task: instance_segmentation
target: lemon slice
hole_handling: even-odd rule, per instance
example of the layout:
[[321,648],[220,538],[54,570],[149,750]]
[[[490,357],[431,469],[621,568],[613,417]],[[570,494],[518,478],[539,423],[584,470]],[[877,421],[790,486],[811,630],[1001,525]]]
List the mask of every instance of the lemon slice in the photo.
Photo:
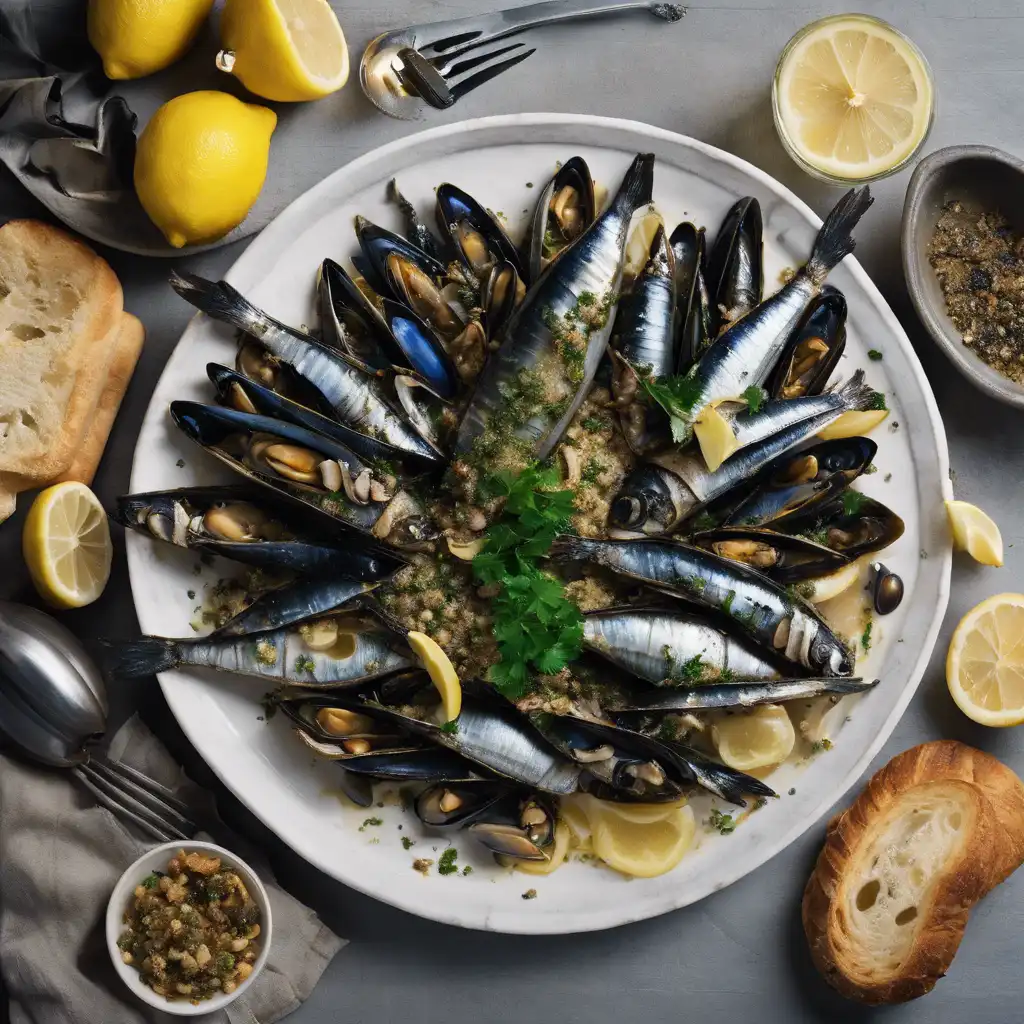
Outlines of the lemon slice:
[[933,88],[927,63],[918,49],[890,25],[867,16],[846,15],[823,19],[800,32],[788,45],[779,62],[773,94],[776,122],[784,142],[799,162],[829,178],[846,181],[867,179],[890,173],[910,159],[926,138],[933,116]]
[[709,471],[713,472],[718,469],[723,462],[738,449],[739,445],[732,426],[715,408],[708,406],[702,413],[694,425],[694,433],[700,446],[702,455]]
[[578,809],[587,816],[588,823],[593,816],[612,815],[627,823],[638,824],[647,824],[667,818],[680,808],[686,805],[688,801],[685,797],[663,803],[648,804],[638,803],[621,803],[598,799],[588,794],[580,794],[576,797]]
[[236,76],[249,91],[270,100],[293,102],[319,99],[344,87],[349,74],[349,58],[346,39],[328,0],[227,0],[221,19],[221,41],[224,48],[216,59],[219,68]]
[[840,439],[865,435],[876,427],[888,417],[890,410],[868,410],[862,411],[852,410],[841,414],[837,419],[820,431],[817,436],[823,440]]
[[25,523],[22,538],[23,554],[36,589],[46,602],[57,608],[78,608],[90,604],[102,594],[109,577],[113,551],[106,514],[95,494],[85,485],[77,482],[65,482],[48,488],[36,496]]
[[591,799],[584,794],[576,794],[559,799],[559,819],[565,823],[570,830],[574,847],[589,846],[592,832],[585,806],[585,801]]
[[1003,593],[992,597],[978,604],[962,618],[953,635],[947,655],[946,674],[949,691],[957,705],[972,721],[989,726],[1002,727],[1024,724],[1024,594]]
[[546,860],[522,860],[499,855],[497,860],[504,866],[511,866],[524,873],[535,875],[548,875],[558,869],[565,861],[570,845],[571,833],[569,827],[564,823],[560,821],[556,824],[553,844],[545,850]]
[[659,227],[664,227],[664,221],[659,213],[649,212],[643,215],[634,228],[627,243],[624,270],[624,277],[638,277],[647,262],[651,245]]
[[628,822],[619,815],[599,812],[590,819],[593,830],[593,848],[596,855],[612,868],[632,877],[653,877],[666,873],[676,867],[692,844],[696,830],[696,822],[692,809],[687,805],[675,810],[666,817],[644,824]]
[[407,642],[427,673],[441,697],[445,721],[453,721],[460,715],[462,700],[462,691],[459,678],[447,655],[433,639],[422,632],[412,631],[407,634]]
[[849,563],[833,573],[807,581],[806,590],[804,585],[800,585],[799,590],[800,595],[810,602],[816,604],[832,600],[855,585],[860,578],[864,562],[871,556],[866,556],[862,559]]
[[945,506],[952,530],[955,550],[965,551],[979,563],[997,567],[1003,565],[1003,541],[998,527],[988,515],[975,505],[962,501],[946,501]]
[[724,716],[712,725],[712,739],[722,760],[729,766],[741,771],[749,771],[779,764],[788,757],[795,743],[795,731],[786,709],[778,705],[765,705],[750,711]]

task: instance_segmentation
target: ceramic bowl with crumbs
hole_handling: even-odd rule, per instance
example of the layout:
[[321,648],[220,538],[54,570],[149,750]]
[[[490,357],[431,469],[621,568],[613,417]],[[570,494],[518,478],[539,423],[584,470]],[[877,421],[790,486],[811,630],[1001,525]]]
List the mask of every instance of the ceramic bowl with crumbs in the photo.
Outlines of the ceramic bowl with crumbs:
[[962,374],[976,386],[1003,402],[1024,409],[1024,161],[988,146],[954,146],[933,153],[919,163],[908,188],[902,222],[902,254],[907,285],[918,314],[934,340]]
[[267,961],[272,931],[271,911],[265,888],[251,868],[229,851],[211,843],[193,841],[159,845],[142,856],[127,869],[115,886],[108,905],[105,924],[108,949],[119,976],[140,1000],[166,1013],[179,1016],[197,1016],[211,1013],[231,1003],[253,982]]

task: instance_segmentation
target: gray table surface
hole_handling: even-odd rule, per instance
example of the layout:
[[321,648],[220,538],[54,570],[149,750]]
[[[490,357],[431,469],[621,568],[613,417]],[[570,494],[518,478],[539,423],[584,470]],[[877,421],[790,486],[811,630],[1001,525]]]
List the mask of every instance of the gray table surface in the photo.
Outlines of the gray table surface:
[[[626,928],[575,937],[525,938],[467,932],[417,919],[347,889],[305,864],[220,789],[225,817],[266,845],[280,878],[352,944],[337,957],[307,1003],[289,1019],[297,1024],[333,1021],[515,1022],[534,1017],[600,1024],[632,1019],[787,1022],[886,1020],[957,1024],[967,1019],[996,1024],[1023,1020],[1024,985],[1018,969],[1024,920],[1024,871],[978,906],[949,975],[932,995],[907,1006],[874,1012],[840,1000],[814,973],[798,921],[800,893],[823,837],[823,821],[759,871],[695,906]],[[539,53],[521,69],[485,87],[432,123],[492,113],[553,110],[629,117],[688,134],[738,154],[779,178],[823,214],[838,193],[808,178],[789,161],[774,136],[768,92],[777,54],[794,31],[816,17],[841,11],[844,4],[811,0],[724,0],[693,5],[681,26],[661,30],[640,16],[614,23],[548,30]],[[1024,463],[1024,418],[973,390],[938,353],[917,322],[905,291],[899,256],[899,218],[909,171],[874,186],[878,201],[858,235],[858,255],[903,322],[924,364],[946,423],[957,496],[980,504],[1000,523],[1007,549],[1006,567],[995,571],[955,558],[950,607],[920,690],[872,768],[915,743],[946,736],[975,744],[1024,772],[1021,732],[987,730],[964,719],[947,694],[942,663],[952,630],[964,611],[992,593],[1019,588],[1024,559],[1020,476]],[[1024,21],[1018,0],[860,0],[859,9],[889,19],[914,38],[929,58],[936,78],[939,112],[926,150],[956,143],[987,143],[1021,151],[1019,98],[1024,90]],[[104,252],[124,282],[126,306],[145,321],[149,339],[94,487],[105,501],[127,489],[135,437],[156,380],[191,313],[166,285],[169,263]],[[320,105],[287,109],[276,140],[272,173],[292,175],[295,195],[366,150],[416,129],[373,112],[354,83]],[[497,0],[334,0],[355,57],[372,36],[388,27],[495,9]],[[130,635],[137,628],[120,538],[111,583],[100,603],[63,618],[87,642],[100,635]],[[140,710],[202,782],[218,785],[174,724],[155,684],[115,687],[114,718]],[[214,85],[213,74],[187,64],[127,89],[143,120],[171,92]],[[0,533],[0,597],[34,601],[17,545],[27,500]],[[7,175],[0,177],[0,219],[45,214]],[[241,253],[244,242],[181,263],[206,276],[220,276]]]

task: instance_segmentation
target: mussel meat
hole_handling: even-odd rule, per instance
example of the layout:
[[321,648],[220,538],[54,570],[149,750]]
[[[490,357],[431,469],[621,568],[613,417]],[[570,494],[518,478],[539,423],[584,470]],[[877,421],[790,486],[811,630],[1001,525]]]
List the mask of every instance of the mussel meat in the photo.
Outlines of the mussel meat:
[[837,570],[850,561],[848,557],[818,542],[805,537],[788,535],[764,528],[736,527],[721,527],[697,535],[692,539],[695,544],[718,555],[753,567],[779,583],[790,584],[826,575]]
[[766,389],[773,398],[788,399],[818,394],[823,391],[845,348],[847,307],[846,299],[839,290],[827,284],[809,307],[803,319],[791,337],[766,385]]
[[531,225],[529,236],[529,281],[536,280],[546,266],[596,219],[597,211],[594,183],[588,166],[581,156],[573,156],[562,165],[541,191]]
[[372,371],[382,369],[390,364],[394,343],[382,318],[379,306],[374,304],[341,266],[331,259],[325,259],[318,272],[317,285],[320,337],[324,344],[343,352]]
[[520,279],[527,281],[527,276],[518,251],[496,218],[471,196],[455,185],[443,183],[436,190],[437,201],[436,210],[438,225],[450,238],[462,262],[473,274],[481,286],[485,284],[494,268],[500,263],[511,263]]

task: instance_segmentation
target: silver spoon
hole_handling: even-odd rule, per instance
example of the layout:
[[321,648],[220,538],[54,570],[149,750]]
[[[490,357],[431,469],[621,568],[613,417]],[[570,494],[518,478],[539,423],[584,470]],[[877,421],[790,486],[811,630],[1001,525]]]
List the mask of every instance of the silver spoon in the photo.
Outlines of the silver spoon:
[[[409,89],[405,63],[399,56],[400,51],[411,48],[417,52],[426,66],[419,69],[442,92],[455,94],[451,102],[467,91],[466,83],[453,81],[460,67],[455,61],[480,46],[537,27],[560,22],[634,10],[645,10],[663,21],[674,22],[683,17],[685,9],[682,5],[644,0],[548,0],[509,10],[414,26],[384,33],[369,43],[361,59],[359,71],[360,83],[367,97],[381,110],[390,116],[406,120],[420,118],[428,105],[422,97]],[[477,85],[487,80],[476,70]],[[502,63],[511,67],[517,58]],[[477,68],[478,62],[463,62]],[[442,102],[434,105],[445,106],[451,104]]]

